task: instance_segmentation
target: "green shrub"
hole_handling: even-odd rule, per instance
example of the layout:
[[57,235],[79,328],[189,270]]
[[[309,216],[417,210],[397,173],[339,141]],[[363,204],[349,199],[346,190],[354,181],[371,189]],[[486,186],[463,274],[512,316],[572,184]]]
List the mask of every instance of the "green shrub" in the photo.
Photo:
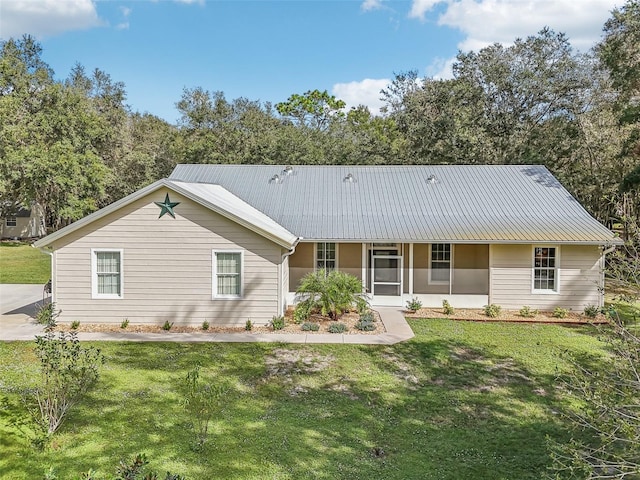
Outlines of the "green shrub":
[[253,324],[250,318],[248,318],[245,324],[245,330],[247,331],[251,331],[253,328]]
[[311,322],[304,322],[301,327],[302,331],[318,331],[319,329],[319,324]]
[[377,328],[376,327],[375,323],[362,321],[360,321],[355,324],[355,328],[361,331],[373,331]]
[[56,327],[57,323],[57,319],[61,312],[56,310],[54,302],[50,302],[40,307],[35,316],[36,322],[40,324],[45,325],[45,331],[52,330]]
[[568,309],[563,308],[559,307],[556,307],[553,312],[553,317],[562,319],[567,317],[568,315]]
[[533,309],[533,310],[528,306],[523,306],[519,311],[519,315],[522,317],[526,318],[530,318],[534,317],[538,314],[538,310]]
[[443,300],[442,305],[443,309],[443,313],[447,315],[453,315],[455,312],[454,308],[451,305],[447,300]]
[[201,327],[203,331],[207,331],[208,330],[210,326],[209,322],[205,320],[203,322]]
[[584,309],[583,314],[584,312],[584,315],[590,318],[595,318],[600,312],[600,311],[599,307],[592,305],[587,305]]
[[76,320],[75,320],[71,323],[70,327],[72,330],[76,330],[78,329],[80,325],[80,321]]
[[302,279],[296,293],[298,299],[309,302],[313,309],[319,310],[322,315],[336,320],[347,311],[355,307],[362,311],[366,302],[364,295],[362,282],[357,277],[335,270],[328,273],[324,270],[307,273]]
[[285,326],[285,320],[284,316],[274,316],[270,322],[271,327],[275,330],[282,330]]
[[371,323],[375,323],[376,319],[372,311],[368,310],[360,315],[360,322]]
[[120,328],[122,329],[126,329],[128,327],[129,323],[129,319],[127,318],[121,322]]
[[329,333],[342,333],[348,330],[348,328],[345,324],[338,322],[334,322],[329,325],[328,330]]
[[495,304],[489,304],[491,305],[486,305],[484,308],[484,314],[489,317],[492,318],[496,318],[500,315],[501,311],[501,307],[499,305]]
[[293,315],[295,324],[300,324],[307,321],[309,318],[313,309],[313,305],[308,299],[297,304]]
[[413,299],[408,300],[406,304],[406,308],[408,311],[412,311],[414,312],[422,308],[422,302],[416,298],[411,298]]
[[167,319],[161,328],[165,331],[169,331],[172,328],[173,324],[174,323],[170,323]]

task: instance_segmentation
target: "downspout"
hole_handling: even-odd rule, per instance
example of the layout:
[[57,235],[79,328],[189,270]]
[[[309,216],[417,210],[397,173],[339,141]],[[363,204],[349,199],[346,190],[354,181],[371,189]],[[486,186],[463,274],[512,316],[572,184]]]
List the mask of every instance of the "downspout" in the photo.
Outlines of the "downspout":
[[[298,244],[302,239],[302,237],[298,237],[291,248],[281,256],[280,270],[278,290],[278,315],[283,316],[285,312],[286,308],[284,297],[287,293],[283,291],[283,276],[284,274],[282,270],[285,258],[290,256],[294,254]],[[288,286],[287,291],[288,293]]]
[[55,282],[53,278],[56,272],[56,269],[54,263],[54,252],[49,250],[44,247],[36,247],[32,244],[31,246],[38,249],[41,252],[50,256],[50,265],[51,277],[49,281],[51,282],[51,303],[55,303],[54,292],[54,288]]

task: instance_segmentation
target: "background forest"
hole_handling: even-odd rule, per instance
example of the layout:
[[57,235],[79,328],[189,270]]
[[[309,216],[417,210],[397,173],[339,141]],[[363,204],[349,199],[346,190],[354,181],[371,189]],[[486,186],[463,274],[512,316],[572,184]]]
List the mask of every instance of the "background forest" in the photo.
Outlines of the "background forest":
[[420,79],[415,71],[398,73],[381,95],[385,102],[383,116],[375,116],[364,106],[345,111],[343,101],[318,90],[291,95],[287,101],[275,105],[245,98],[227,100],[223,92],[187,87],[176,104],[181,118],[176,126],[148,113],[133,112],[126,104],[126,86],[99,69],[89,73],[78,63],[64,80],[56,79],[38,42],[29,36],[0,42],[0,204],[4,210],[38,201],[45,209],[49,229],[56,229],[168,175],[177,163],[302,164],[544,164],[600,222],[618,226],[627,238],[635,236],[629,226],[640,211],[640,1],[630,0],[604,24],[602,41],[587,54],[575,52],[565,35],[544,28],[536,36],[515,40],[512,46],[493,45],[475,52],[460,52],[454,64],[452,80]]

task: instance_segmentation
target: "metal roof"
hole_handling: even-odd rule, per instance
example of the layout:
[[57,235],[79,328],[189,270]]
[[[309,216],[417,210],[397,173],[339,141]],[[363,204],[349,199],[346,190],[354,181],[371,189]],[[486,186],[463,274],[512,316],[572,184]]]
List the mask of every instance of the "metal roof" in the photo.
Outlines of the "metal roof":
[[265,214],[290,232],[307,240],[444,242],[467,243],[570,243],[597,244],[618,243],[613,234],[590,215],[544,166],[501,165],[409,166],[296,166],[288,173],[284,165],[181,165],[176,166],[168,180],[175,181],[219,185]]

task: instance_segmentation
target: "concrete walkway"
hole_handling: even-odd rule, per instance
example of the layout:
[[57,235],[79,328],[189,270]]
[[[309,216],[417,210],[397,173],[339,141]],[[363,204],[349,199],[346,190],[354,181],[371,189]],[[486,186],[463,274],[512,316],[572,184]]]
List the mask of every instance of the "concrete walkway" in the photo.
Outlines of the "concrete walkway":
[[[93,341],[167,342],[211,342],[234,343],[264,342],[314,344],[373,344],[388,345],[411,339],[414,335],[400,308],[382,307],[376,309],[379,313],[387,333],[374,335],[358,334],[259,333],[219,333],[209,334],[164,332],[160,333],[136,333],[78,332],[79,340]],[[35,305],[42,302],[42,286],[0,285],[0,341],[34,340],[35,335],[43,334],[43,327],[35,322],[32,317],[35,313]]]

